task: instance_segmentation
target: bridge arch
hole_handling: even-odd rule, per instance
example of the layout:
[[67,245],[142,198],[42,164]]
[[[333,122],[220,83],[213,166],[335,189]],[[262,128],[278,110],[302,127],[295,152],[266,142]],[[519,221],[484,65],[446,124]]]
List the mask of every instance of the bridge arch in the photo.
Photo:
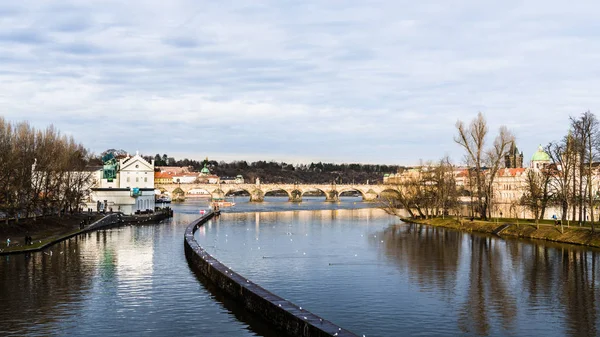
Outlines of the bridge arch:
[[343,188],[339,190],[338,191],[338,192],[340,196],[344,193],[349,192],[359,192],[362,197],[365,198],[365,192],[357,188],[347,187],[349,188]]
[[381,190],[380,194],[385,193],[389,193],[400,194],[400,192],[396,189],[389,187],[391,188],[385,188]]
[[318,192],[324,195],[325,196],[327,196],[327,191],[326,191],[323,189],[315,187],[306,187],[308,188],[300,189],[295,189],[301,192],[301,197],[304,197],[306,193],[314,192]]
[[385,188],[379,193],[379,197],[382,199],[386,199],[395,198],[397,199],[400,195],[400,193],[398,190],[391,188]]
[[280,192],[281,191],[286,193],[288,197],[288,199],[292,199],[292,195],[291,191],[289,191],[283,188],[278,187],[274,187],[274,188],[265,189],[263,190],[264,194],[264,196],[267,196],[268,193],[276,192]]
[[225,197],[225,193],[222,189],[218,188],[215,188],[211,193],[211,198],[215,199],[216,198],[223,198]]
[[251,191],[245,188],[237,187],[233,187],[226,190],[224,195],[227,196],[231,195],[232,193],[236,193],[243,192],[246,194],[251,195]]
[[193,188],[186,191],[186,196],[210,196],[211,194],[211,193],[208,189],[200,188]]
[[315,186],[308,186],[302,190],[302,193],[301,197],[304,198],[306,194],[307,193],[312,192],[316,192],[323,193],[325,197],[325,201],[330,202],[339,202],[339,192],[335,188],[327,189],[322,188]]
[[343,193],[351,191],[359,192],[361,195],[363,201],[372,201],[376,200],[379,196],[379,193],[375,192],[373,189],[369,188],[369,189],[365,191],[365,190],[353,187],[344,187],[346,188],[341,188],[339,191],[340,197],[342,193]]

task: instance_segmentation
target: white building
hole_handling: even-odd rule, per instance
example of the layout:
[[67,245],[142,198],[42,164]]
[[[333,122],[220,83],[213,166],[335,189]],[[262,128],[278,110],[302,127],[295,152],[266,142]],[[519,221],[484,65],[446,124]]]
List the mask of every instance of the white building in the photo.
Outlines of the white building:
[[148,162],[137,153],[134,157],[128,156],[117,160],[111,157],[104,164],[103,169],[99,170],[95,172],[97,184],[91,188],[90,196],[87,206],[94,210],[119,211],[125,214],[133,214],[139,211],[154,210],[155,206],[154,179],[154,161]]
[[189,184],[194,183],[198,180],[198,174],[196,173],[181,173],[179,174],[175,174],[172,179],[173,183]]

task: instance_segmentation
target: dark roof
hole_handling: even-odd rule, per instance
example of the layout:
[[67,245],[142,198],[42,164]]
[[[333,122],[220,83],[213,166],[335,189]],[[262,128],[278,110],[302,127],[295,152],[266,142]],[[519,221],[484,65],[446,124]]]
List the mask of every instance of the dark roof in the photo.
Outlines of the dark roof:
[[102,165],[89,165],[91,166],[87,166],[82,170],[85,171],[92,172],[104,169]]

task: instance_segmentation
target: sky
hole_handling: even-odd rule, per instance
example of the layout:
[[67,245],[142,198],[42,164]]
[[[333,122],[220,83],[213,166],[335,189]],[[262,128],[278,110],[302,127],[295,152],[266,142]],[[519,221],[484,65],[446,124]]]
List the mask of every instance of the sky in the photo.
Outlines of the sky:
[[270,160],[302,163],[317,161],[411,165],[449,155],[456,164],[463,160],[463,151],[453,140],[457,120],[468,122],[482,111],[490,127],[490,145],[501,124],[513,131],[527,161],[540,145],[560,138],[567,133],[569,118],[589,110],[595,114],[600,102],[600,33],[600,2],[539,0],[517,1],[403,1],[305,0],[243,1],[151,0],[89,1],[22,0],[0,2],[0,115],[12,122],[27,121],[39,129],[52,124],[98,154],[110,147],[150,155],[158,153],[181,158],[225,160]]

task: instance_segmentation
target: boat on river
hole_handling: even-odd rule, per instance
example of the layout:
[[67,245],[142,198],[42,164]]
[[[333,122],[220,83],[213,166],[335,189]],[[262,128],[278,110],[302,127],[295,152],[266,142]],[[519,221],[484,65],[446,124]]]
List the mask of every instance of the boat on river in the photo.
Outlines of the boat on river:
[[171,197],[170,197],[166,195],[161,195],[156,201],[156,203],[171,203],[172,200]]
[[235,202],[233,201],[229,201],[224,198],[213,198],[211,201],[211,203],[213,207],[214,210],[215,208],[215,206],[220,208],[223,207],[231,207],[235,206]]

